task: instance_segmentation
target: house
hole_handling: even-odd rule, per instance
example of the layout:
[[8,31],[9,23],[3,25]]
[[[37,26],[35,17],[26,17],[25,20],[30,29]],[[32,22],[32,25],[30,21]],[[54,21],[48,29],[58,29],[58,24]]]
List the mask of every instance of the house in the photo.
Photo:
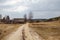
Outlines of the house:
[[25,23],[25,19],[23,18],[15,18],[11,21],[13,21],[13,23]]

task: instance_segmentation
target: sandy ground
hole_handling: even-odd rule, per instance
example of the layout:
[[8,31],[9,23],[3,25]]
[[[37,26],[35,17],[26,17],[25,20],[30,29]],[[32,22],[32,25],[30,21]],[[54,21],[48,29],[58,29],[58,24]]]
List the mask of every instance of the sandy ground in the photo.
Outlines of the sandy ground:
[[30,24],[26,23],[28,24],[23,24],[25,25],[21,26],[15,31],[6,36],[1,39],[2,40],[43,40],[42,37],[41,37],[34,31],[30,28],[27,26]]

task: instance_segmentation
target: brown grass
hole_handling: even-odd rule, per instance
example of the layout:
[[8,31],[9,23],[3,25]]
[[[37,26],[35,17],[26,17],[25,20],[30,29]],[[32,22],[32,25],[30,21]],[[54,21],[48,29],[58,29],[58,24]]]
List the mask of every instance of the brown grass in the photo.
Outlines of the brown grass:
[[23,24],[0,24],[0,39],[6,35],[7,35],[12,32],[16,30],[18,27],[22,25]]
[[[60,22],[59,21],[56,21],[52,22],[45,22],[35,23],[31,23],[30,22],[29,27],[38,33],[43,39],[48,40],[60,40]],[[17,30],[18,27],[22,25],[23,24],[0,24],[0,38],[5,37],[3,36],[7,35],[12,32],[16,30]]]
[[29,27],[30,25],[30,28],[34,29],[34,31],[36,31],[43,39],[48,40],[60,40],[60,22],[57,21],[53,22],[46,22],[34,23],[30,23]]

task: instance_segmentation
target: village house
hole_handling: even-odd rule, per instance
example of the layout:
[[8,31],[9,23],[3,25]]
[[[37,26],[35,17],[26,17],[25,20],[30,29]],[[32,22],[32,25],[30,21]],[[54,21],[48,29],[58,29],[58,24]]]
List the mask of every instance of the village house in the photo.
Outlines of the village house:
[[15,18],[11,21],[13,21],[13,23],[25,23],[25,19],[23,18]]

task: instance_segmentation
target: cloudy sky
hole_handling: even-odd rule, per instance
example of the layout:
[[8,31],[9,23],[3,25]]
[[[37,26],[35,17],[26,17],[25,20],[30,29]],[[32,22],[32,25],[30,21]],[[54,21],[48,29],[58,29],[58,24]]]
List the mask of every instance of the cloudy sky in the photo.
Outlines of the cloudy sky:
[[28,15],[30,11],[32,12],[34,17],[32,18],[48,18],[60,16],[60,0],[0,0],[0,14],[2,14],[4,16],[8,15],[12,18],[21,17],[23,17],[24,14],[27,14]]

